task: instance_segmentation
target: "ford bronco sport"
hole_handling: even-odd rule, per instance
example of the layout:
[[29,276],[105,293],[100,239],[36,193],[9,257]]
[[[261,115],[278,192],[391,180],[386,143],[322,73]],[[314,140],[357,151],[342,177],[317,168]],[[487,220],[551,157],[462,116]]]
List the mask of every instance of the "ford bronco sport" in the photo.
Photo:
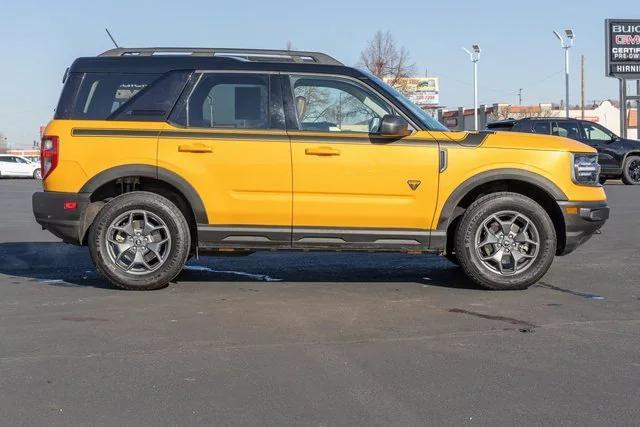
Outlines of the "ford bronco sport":
[[44,190],[32,195],[36,221],[66,242],[88,246],[98,272],[118,288],[145,290],[163,288],[179,274],[189,256],[210,252],[270,250],[350,250],[444,253],[480,285],[490,289],[525,289],[545,274],[556,255],[567,254],[586,241],[608,218],[609,210],[599,176],[596,150],[579,142],[557,136],[490,132],[473,133],[451,132],[382,81],[323,54],[308,52],[221,49],[117,48],[96,57],[78,59],[69,67],[55,116],[46,129],[41,149]]

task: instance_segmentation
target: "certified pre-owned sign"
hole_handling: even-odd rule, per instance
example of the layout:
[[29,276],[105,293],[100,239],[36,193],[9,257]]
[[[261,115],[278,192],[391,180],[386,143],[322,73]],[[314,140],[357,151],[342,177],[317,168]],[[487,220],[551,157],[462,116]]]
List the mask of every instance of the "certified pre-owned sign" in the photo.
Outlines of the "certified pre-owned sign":
[[607,76],[622,78],[640,78],[640,19],[608,19],[605,21],[606,41],[606,72]]

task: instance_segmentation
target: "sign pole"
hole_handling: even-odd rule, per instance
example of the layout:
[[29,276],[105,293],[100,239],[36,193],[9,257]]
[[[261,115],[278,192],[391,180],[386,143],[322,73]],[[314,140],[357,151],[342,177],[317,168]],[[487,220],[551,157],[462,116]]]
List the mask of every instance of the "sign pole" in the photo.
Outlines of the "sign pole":
[[620,85],[620,132],[623,139],[627,137],[627,107],[626,105],[627,103],[626,94],[627,96],[626,81],[623,77],[619,79]]

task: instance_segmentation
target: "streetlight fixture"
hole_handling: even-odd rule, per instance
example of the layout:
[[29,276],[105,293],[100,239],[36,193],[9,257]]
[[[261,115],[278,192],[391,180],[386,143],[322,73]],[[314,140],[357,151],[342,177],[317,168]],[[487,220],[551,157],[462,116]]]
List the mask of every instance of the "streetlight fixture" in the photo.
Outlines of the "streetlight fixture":
[[572,29],[565,29],[566,39],[561,36],[557,31],[553,31],[554,35],[560,40],[561,46],[565,52],[565,105],[565,112],[567,119],[569,116],[569,64],[569,50],[573,45],[575,35]]
[[472,44],[472,51],[468,50],[469,49],[463,47],[463,50],[469,54],[471,62],[473,63],[474,75],[474,130],[478,132],[478,79],[477,64],[480,58],[481,50],[479,44]]

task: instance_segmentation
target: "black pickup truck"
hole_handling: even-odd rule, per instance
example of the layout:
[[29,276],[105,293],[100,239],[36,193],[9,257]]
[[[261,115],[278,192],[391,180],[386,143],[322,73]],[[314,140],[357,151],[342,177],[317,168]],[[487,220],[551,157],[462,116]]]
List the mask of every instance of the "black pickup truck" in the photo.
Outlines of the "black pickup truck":
[[498,121],[487,124],[487,129],[495,131],[507,131],[557,135],[566,137],[580,141],[597,149],[601,171],[600,180],[602,184],[608,179],[621,179],[626,185],[640,185],[640,141],[621,138],[599,124],[590,121],[568,118],[548,117],[544,118],[534,118],[512,119]]

